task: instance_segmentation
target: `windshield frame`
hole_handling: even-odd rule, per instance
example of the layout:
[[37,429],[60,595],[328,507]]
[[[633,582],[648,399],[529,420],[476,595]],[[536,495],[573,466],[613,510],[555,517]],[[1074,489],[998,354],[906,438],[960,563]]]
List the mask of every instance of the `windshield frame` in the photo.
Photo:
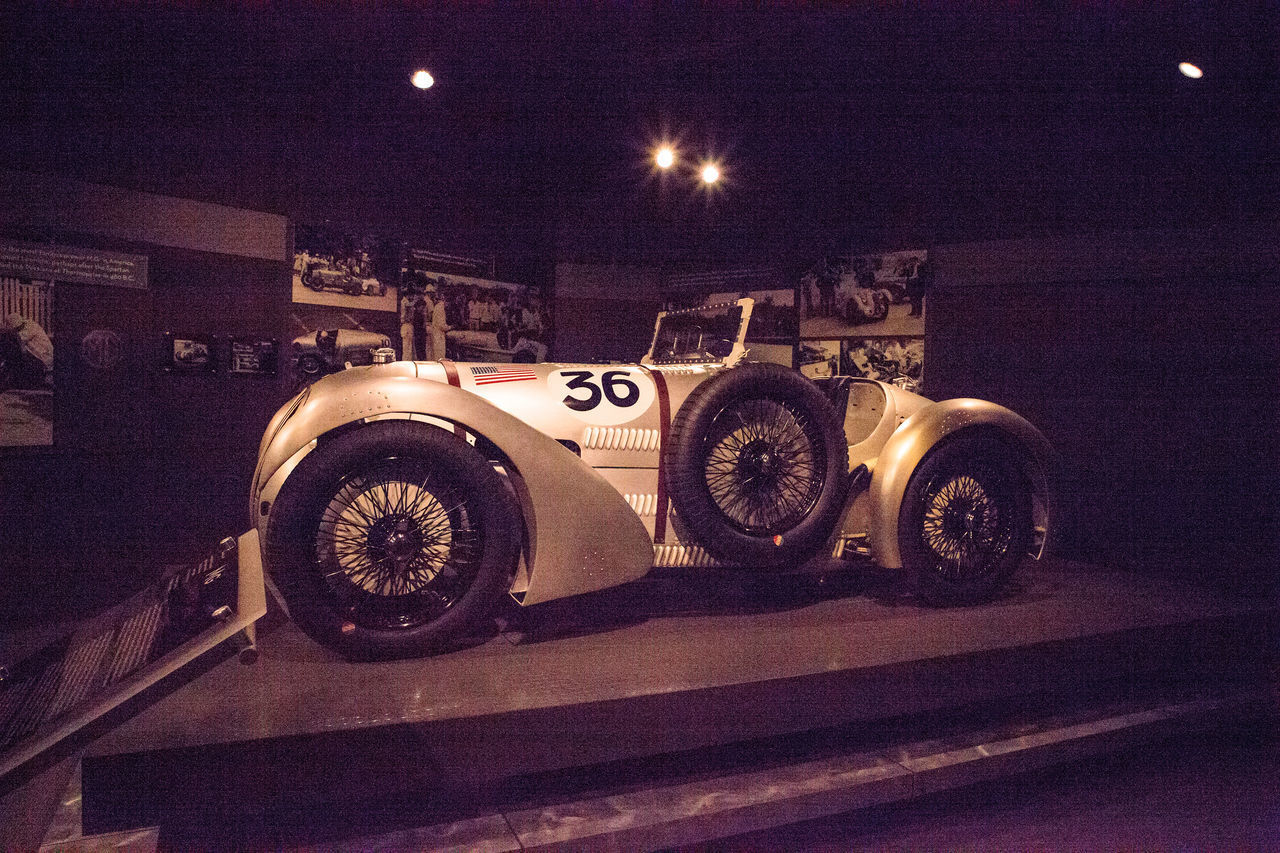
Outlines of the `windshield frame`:
[[[686,309],[659,312],[655,321],[653,337],[648,351],[640,363],[646,365],[672,365],[723,364],[731,367],[746,355],[745,338],[754,302],[751,297],[743,297],[731,302],[723,302]],[[699,315],[707,316],[712,312],[728,311],[735,308],[741,310],[731,349],[722,357],[717,358],[706,352],[691,353],[686,356],[666,354],[655,358],[655,348],[660,340],[664,319],[691,317]]]

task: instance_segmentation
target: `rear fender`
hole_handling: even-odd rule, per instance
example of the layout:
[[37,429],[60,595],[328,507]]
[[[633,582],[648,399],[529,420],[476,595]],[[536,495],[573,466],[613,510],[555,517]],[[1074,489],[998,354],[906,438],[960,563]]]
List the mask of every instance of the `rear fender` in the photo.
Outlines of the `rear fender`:
[[516,468],[522,488],[517,488],[529,544],[527,588],[519,601],[526,605],[617,585],[644,575],[653,563],[652,542],[640,518],[608,482],[566,447],[474,394],[440,382],[418,378],[414,363],[401,363],[349,369],[311,386],[311,393],[263,446],[253,494],[254,521],[265,541],[271,503],[300,461],[334,432],[358,427],[367,421],[401,417],[456,425],[491,442]]
[[898,518],[911,475],[922,461],[941,441],[965,431],[992,430],[1019,451],[1017,462],[1032,491],[1033,539],[1029,555],[1038,559],[1045,550],[1050,511],[1049,473],[1052,467],[1052,449],[1041,433],[1025,419],[1005,407],[979,399],[957,398],[927,405],[909,417],[887,441],[874,463],[870,487],[870,545],[875,562],[887,568],[900,568],[902,564],[898,540]]

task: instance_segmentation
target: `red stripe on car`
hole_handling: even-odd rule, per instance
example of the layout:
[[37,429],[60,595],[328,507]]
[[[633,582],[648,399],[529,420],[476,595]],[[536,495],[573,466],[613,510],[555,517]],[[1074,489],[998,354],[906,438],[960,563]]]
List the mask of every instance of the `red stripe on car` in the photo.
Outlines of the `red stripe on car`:
[[451,360],[441,360],[439,362],[445,371],[448,384],[454,387],[460,387],[460,380],[458,371],[456,366]]
[[[458,371],[456,365],[450,360],[443,359],[439,362],[445,371],[448,384],[456,388],[460,388],[460,380]],[[459,425],[455,423],[454,428],[455,435],[461,438],[465,438],[465,430]]]
[[659,428],[659,454],[656,515],[654,533],[654,544],[665,544],[665,539],[669,501],[666,479],[665,458],[665,450],[670,424],[670,401],[668,389],[664,377],[660,372],[646,369],[653,380],[658,400],[660,421]]

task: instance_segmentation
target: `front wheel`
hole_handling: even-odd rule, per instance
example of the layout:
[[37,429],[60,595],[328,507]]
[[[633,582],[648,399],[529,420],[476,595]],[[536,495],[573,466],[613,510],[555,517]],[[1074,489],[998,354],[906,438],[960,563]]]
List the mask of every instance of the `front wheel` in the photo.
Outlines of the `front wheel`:
[[1025,478],[1014,461],[1017,451],[1000,441],[986,437],[959,437],[940,446],[924,460],[910,478],[899,517],[898,534],[903,565],[914,577],[919,595],[926,603],[935,604],[974,602],[990,598],[1008,581],[1026,554],[1031,540],[1031,498]]
[[306,634],[341,654],[358,658],[398,657],[436,652],[468,634],[510,584],[520,551],[520,514],[501,477],[478,451],[441,429],[414,422],[385,420],[343,435],[307,455],[283,487],[271,512],[266,544],[267,558],[294,620]]
[[319,375],[323,369],[323,364],[318,356],[311,354],[307,354],[300,357],[297,362],[297,368],[300,373],[308,377],[314,377]]

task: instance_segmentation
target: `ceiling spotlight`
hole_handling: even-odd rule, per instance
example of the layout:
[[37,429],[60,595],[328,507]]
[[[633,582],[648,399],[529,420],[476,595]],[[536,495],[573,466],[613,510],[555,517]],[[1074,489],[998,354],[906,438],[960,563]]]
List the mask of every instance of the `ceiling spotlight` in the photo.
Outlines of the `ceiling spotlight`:
[[425,90],[433,86],[435,81],[432,75],[426,69],[420,69],[415,71],[411,78],[412,85],[420,89]]
[[703,183],[707,185],[712,185],[716,183],[720,180],[721,174],[719,167],[713,163],[705,163],[702,168],[700,174]]
[[671,168],[675,161],[675,150],[669,145],[664,145],[659,148],[655,155],[655,163],[661,169],[665,170]]
[[1185,76],[1192,79],[1200,79],[1203,75],[1203,71],[1197,66],[1189,62],[1181,62],[1178,66],[1179,71]]

